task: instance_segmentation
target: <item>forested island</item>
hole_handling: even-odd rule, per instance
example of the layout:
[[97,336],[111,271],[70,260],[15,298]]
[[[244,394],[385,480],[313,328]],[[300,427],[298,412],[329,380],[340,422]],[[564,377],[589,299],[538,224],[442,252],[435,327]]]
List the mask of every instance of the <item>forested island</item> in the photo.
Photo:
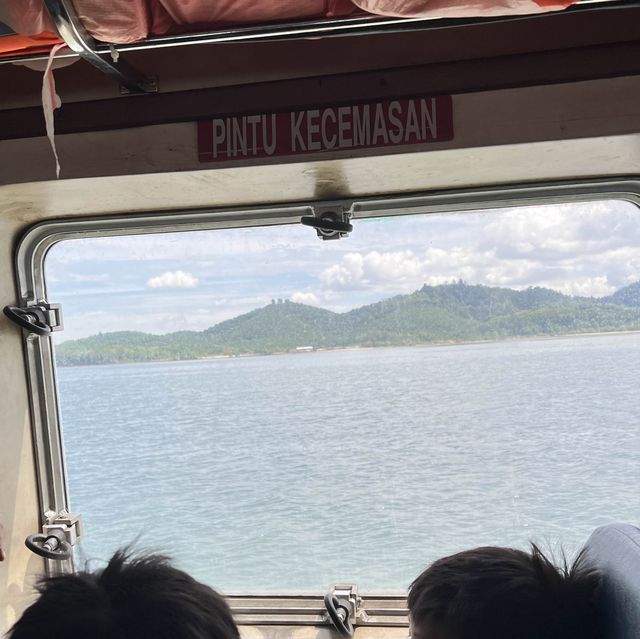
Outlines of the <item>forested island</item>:
[[400,295],[342,313],[284,300],[280,300],[201,331],[182,331],[159,335],[130,331],[111,332],[64,342],[56,348],[56,362],[62,366],[198,359],[216,357],[282,353],[306,350],[465,342],[525,337],[640,330],[640,281],[630,285],[605,298],[571,297],[546,288],[534,287],[519,291],[505,288],[458,283],[424,287],[410,294]]

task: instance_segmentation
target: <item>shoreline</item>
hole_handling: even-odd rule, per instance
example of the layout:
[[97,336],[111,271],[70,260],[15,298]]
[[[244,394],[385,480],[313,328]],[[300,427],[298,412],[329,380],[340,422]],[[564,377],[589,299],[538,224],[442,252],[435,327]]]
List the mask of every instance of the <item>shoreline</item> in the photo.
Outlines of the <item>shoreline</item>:
[[301,356],[317,353],[358,351],[391,348],[434,348],[446,346],[458,346],[488,344],[508,342],[537,341],[557,340],[571,338],[583,338],[640,334],[640,330],[626,330],[624,331],[594,332],[571,333],[558,335],[547,335],[515,336],[502,338],[470,340],[442,340],[409,344],[389,344],[373,346],[366,346],[328,347],[299,351],[293,350],[268,353],[242,353],[235,355],[216,355],[184,359],[167,359],[139,360],[85,364],[71,364],[61,365],[56,362],[56,366],[62,368],[75,368],[95,366],[113,366],[151,364],[196,362],[277,356],[297,355]]

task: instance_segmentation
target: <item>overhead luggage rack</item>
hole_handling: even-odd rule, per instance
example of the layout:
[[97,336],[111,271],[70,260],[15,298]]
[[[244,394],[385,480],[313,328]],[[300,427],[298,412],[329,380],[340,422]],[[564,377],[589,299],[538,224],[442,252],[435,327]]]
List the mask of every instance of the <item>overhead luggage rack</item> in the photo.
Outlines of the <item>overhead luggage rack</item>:
[[[84,27],[70,0],[45,0],[45,5],[62,39],[69,47],[68,51],[61,51],[56,54],[56,58],[70,58],[81,57],[104,72],[116,78],[121,84],[133,92],[147,92],[156,90],[153,79],[144,78],[118,55],[123,53],[170,47],[238,42],[273,41],[347,36],[441,29],[494,22],[533,20],[548,16],[550,12],[525,15],[484,16],[480,15],[461,18],[421,17],[392,17],[369,14],[361,11],[347,16],[309,19],[213,29],[197,33],[181,33],[149,37],[143,40],[124,44],[102,42],[92,37]],[[612,10],[640,6],[638,0],[577,0],[573,5],[557,13],[608,9]],[[39,50],[35,53],[26,53],[21,49],[12,54],[5,52],[0,58],[0,64],[12,62],[26,62],[46,59],[50,53]],[[11,35],[10,29],[5,28],[0,36]]]

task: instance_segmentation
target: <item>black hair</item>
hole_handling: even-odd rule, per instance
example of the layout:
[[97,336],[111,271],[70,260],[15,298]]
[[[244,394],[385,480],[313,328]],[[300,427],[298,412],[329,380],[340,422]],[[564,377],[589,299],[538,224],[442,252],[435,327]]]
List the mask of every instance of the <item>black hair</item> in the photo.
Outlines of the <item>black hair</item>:
[[584,550],[569,567],[565,559],[558,568],[533,543],[531,553],[509,548],[483,547],[466,551],[438,560],[425,570],[410,586],[408,604],[415,639],[428,639],[428,634],[449,639],[597,639],[599,635],[596,611],[596,598],[600,580],[598,572],[586,564]]
[[12,639],[147,639],[239,639],[239,634],[228,606],[222,596],[209,587],[197,581],[184,572],[172,566],[168,558],[158,555],[131,557],[125,549],[117,552],[103,570],[94,573],[86,572],[43,579],[38,586],[40,596],[23,614],[7,636]]

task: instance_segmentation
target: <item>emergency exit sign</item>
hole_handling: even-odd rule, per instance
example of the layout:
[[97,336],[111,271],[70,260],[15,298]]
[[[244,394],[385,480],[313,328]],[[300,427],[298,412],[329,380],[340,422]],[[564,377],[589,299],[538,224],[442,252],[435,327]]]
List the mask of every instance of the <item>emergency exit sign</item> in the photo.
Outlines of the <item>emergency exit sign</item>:
[[218,162],[257,158],[261,158],[384,147],[395,147],[448,141],[453,138],[452,96],[437,96],[385,101],[273,113],[233,116],[198,121],[198,154],[200,162]]

